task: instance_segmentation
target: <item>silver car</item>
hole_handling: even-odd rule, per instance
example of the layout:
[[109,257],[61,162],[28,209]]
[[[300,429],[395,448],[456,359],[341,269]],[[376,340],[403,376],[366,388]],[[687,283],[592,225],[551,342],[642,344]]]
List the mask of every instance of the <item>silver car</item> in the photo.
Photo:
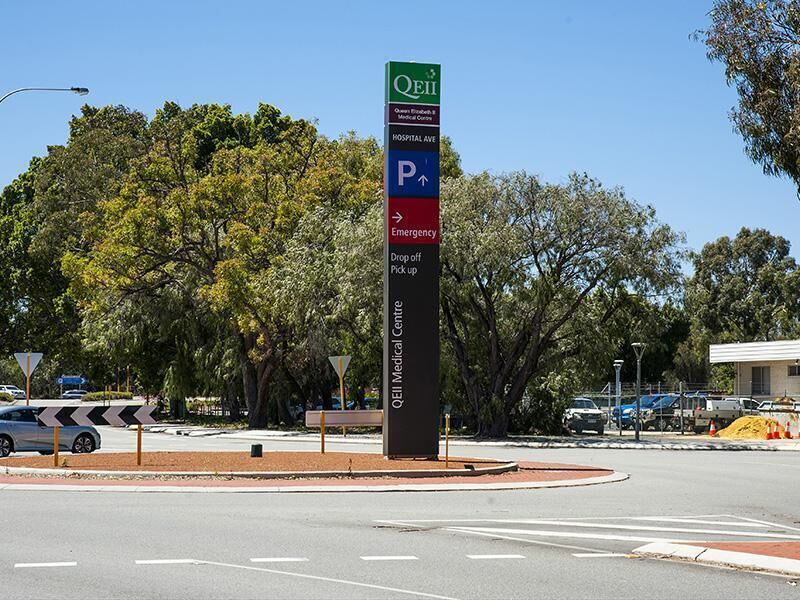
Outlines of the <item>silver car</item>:
[[[5,457],[14,452],[38,452],[42,454],[53,454],[54,428],[40,425],[37,420],[38,407],[25,407],[9,406],[0,408],[0,457]],[[67,426],[59,428],[59,451],[70,451],[74,453],[89,453],[99,448],[101,444],[101,437],[97,430],[90,426]]]

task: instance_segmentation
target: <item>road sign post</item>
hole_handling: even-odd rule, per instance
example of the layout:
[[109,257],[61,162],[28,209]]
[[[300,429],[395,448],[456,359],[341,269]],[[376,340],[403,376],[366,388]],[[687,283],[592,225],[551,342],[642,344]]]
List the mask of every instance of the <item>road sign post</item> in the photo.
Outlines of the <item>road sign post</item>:
[[54,428],[53,437],[54,459],[54,467],[56,468],[58,467],[59,451],[59,426],[55,425]]
[[[329,360],[331,363],[339,378],[339,383],[341,406],[341,410],[345,410],[345,399],[343,377],[351,359],[351,355],[344,355],[342,356],[329,356]],[[343,435],[346,436],[346,428],[344,425],[342,428]]]
[[142,425],[140,422],[137,426],[137,465],[141,467],[142,461]]
[[383,454],[388,457],[437,458],[439,449],[439,261],[440,227],[439,217],[440,64],[388,62],[386,66],[384,150],[384,307],[383,390],[384,416]]
[[14,355],[20,367],[23,371],[26,377],[26,405],[30,405],[30,379],[31,375],[38,365],[41,360],[43,355],[42,353],[23,352],[21,353],[15,353]]

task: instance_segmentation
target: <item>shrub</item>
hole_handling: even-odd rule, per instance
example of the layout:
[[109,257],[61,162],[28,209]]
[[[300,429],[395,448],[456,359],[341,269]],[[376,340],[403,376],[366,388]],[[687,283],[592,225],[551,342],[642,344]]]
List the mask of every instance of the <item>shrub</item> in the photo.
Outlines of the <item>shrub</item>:
[[133,393],[129,392],[120,392],[113,391],[109,392],[91,392],[84,395],[81,400],[85,402],[101,402],[107,400],[131,400],[133,397]]
[[0,402],[11,403],[14,399],[12,395],[6,392],[0,392]]

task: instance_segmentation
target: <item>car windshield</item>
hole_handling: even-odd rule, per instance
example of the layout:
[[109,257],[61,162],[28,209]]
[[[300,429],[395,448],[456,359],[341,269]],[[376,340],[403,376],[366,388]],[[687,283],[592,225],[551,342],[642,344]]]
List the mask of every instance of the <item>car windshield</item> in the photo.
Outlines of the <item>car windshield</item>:
[[669,408],[675,403],[677,399],[673,397],[662,397],[652,404],[651,409],[660,409]]
[[572,404],[572,408],[587,409],[597,409],[597,407],[592,400],[585,398],[578,398],[573,400]]

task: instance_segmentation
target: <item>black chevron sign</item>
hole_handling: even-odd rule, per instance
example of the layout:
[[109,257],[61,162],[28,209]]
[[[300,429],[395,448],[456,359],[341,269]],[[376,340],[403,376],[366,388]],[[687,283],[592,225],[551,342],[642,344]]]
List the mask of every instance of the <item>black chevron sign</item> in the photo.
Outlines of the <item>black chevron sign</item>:
[[37,417],[39,423],[44,426],[51,427],[57,427],[103,425],[123,426],[127,425],[150,424],[157,423],[151,414],[156,410],[155,406],[76,406],[62,407],[57,406],[40,408]]

